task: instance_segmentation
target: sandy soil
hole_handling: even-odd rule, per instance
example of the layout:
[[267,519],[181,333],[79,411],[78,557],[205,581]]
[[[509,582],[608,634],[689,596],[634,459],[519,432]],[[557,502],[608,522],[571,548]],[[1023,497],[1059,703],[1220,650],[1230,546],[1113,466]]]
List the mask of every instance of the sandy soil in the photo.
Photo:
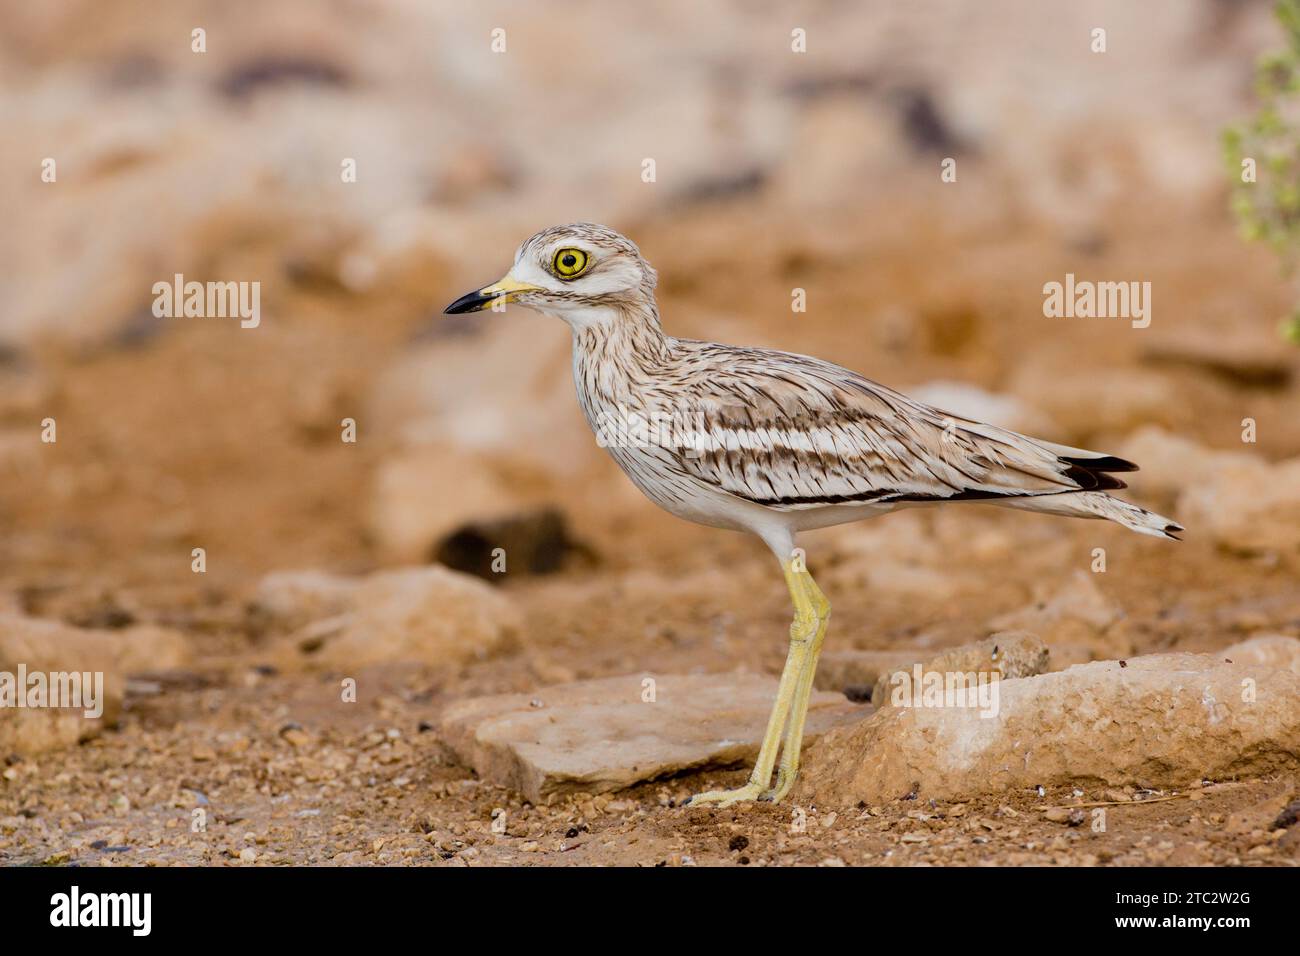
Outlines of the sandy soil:
[[[663,0],[625,5],[400,3],[0,2],[1,201],[12,224],[0,238],[0,611],[112,631],[151,623],[183,634],[188,665],[136,669],[118,725],[78,746],[0,757],[0,864],[620,864],[1189,864],[1296,865],[1300,777],[1208,780],[1183,791],[1087,787],[934,803],[905,794],[869,807],[682,808],[686,795],[743,779],[741,766],[675,776],[619,793],[532,807],[456,763],[435,727],[442,708],[462,698],[632,673],[778,674],[791,613],[781,578],[759,542],[675,520],[642,498],[592,441],[572,395],[565,328],[529,313],[443,318],[442,305],[505,271],[515,243],[551,223],[597,218],[634,238],[660,274],[659,306],[671,334],[818,354],[902,390],[958,381],[1012,403],[1030,434],[1119,455],[1148,428],[1275,464],[1300,455],[1300,353],[1275,333],[1296,297],[1268,250],[1241,242],[1229,211],[1219,135],[1249,113],[1254,58],[1283,40],[1264,3],[1169,2],[1048,5],[1011,0],[796,5],[809,50],[795,54],[777,12],[754,18],[747,4]],[[998,618],[1049,596],[1106,553],[1096,585],[1121,613],[1102,639],[1052,650],[1108,658],[1168,651],[1215,652],[1257,634],[1300,636],[1300,495],[1292,494],[1271,546],[1245,546],[1187,518],[1170,461],[1143,460],[1128,497],[1187,524],[1185,542],[1152,541],[1115,526],[970,506],[917,510],[807,536],[810,566],[835,607],[827,649],[945,648],[989,637]],[[524,623],[511,639],[465,664],[379,664],[357,671],[358,701],[340,701],[340,674],[284,654],[283,634],[254,603],[264,575],[307,568],[352,575],[429,561],[436,529],[540,506],[558,508],[575,543],[556,573],[495,578]],[[194,279],[261,281],[264,321],[255,331],[221,320],[155,319],[148,289],[179,271]],[[1065,277],[1152,283],[1152,323],[1045,317],[1042,286]],[[1098,21],[1111,31],[1107,54],[1088,49]],[[493,52],[489,32],[505,23],[510,52]],[[57,444],[37,441],[46,417],[58,421]],[[341,419],[357,420],[358,442],[340,442]],[[958,158],[957,182],[938,177],[945,158]],[[656,183],[642,180],[643,157],[658,159]],[[350,157],[361,177],[345,186],[339,168]],[[206,572],[191,571],[192,548],[206,549]],[[207,29],[207,51],[192,50],[194,25]],[[791,312],[793,289],[806,291],[808,312]],[[33,172],[57,157],[55,183]]]
[[[465,667],[377,666],[359,674],[360,702],[339,704],[337,674],[276,670],[250,598],[261,573],[296,566],[360,572],[382,564],[365,517],[373,470],[385,449],[375,443],[340,446],[330,429],[339,412],[360,406],[389,361],[437,328],[427,303],[367,301],[363,317],[346,293],[292,288],[282,306],[294,333],[257,340],[187,327],[4,373],[37,388],[65,434],[44,470],[15,469],[0,487],[0,584],[21,611],[97,627],[149,620],[182,629],[196,649],[194,666],[134,683],[120,728],[75,748],[5,761],[0,791],[0,860],[12,864],[529,864],[1295,864],[1298,832],[1271,826],[1296,789],[1296,779],[1212,781],[1187,792],[1030,792],[935,805],[900,796],[882,806],[831,809],[758,806],[720,811],[679,807],[689,793],[742,779],[742,768],[652,782],[623,793],[533,807],[452,764],[432,728],[440,708],[454,698],[642,670],[780,671],[788,611],[779,578],[757,542],[680,523],[624,491],[613,463],[599,463],[593,483],[556,500],[590,553],[553,576],[507,579],[502,586],[526,613],[525,633],[505,649]],[[704,281],[716,231],[746,234],[753,212],[729,210],[644,229],[642,247],[665,275],[662,308],[674,331],[695,334],[713,311],[753,317],[748,338],[836,358],[897,386],[943,377],[996,386],[1034,360],[1165,377],[1179,398],[1168,425],[1210,446],[1233,447],[1244,408],[1258,418],[1270,459],[1300,453],[1294,389],[1243,385],[1204,367],[1154,367],[1146,352],[1166,331],[1121,337],[1078,326],[1044,328],[1035,288],[1002,281],[1058,254],[1032,237],[979,248],[957,230],[900,243],[894,234],[847,242],[809,280],[845,320],[794,326],[779,313],[789,276],[813,251],[799,234],[762,240],[716,284]],[[1137,651],[1215,650],[1254,632],[1300,633],[1300,595],[1290,560],[1224,552],[1196,535],[1168,547],[1113,528],[974,507],[886,518],[942,542],[994,534],[1011,540],[997,560],[936,571],[974,575],[978,586],[955,597],[873,592],[851,527],[809,539],[811,559],[836,607],[830,646],[880,648],[921,639],[940,646],[985,636],[987,620],[1023,605],[1042,583],[1087,565],[1092,546],[1108,548],[1106,591],[1126,612],[1123,633]],[[1201,264],[1161,308],[1197,310],[1214,327],[1197,289],[1258,269],[1257,288],[1270,289],[1266,266],[1214,227],[1186,219],[1186,240]],[[889,303],[909,316],[905,381],[895,373],[879,307],[855,325],[847,318],[866,301]],[[1096,259],[1116,273],[1146,248],[1137,222]],[[1043,808],[1106,805],[1106,831]],[[189,541],[206,543],[211,569],[201,578],[189,570]],[[1235,305],[1258,313],[1273,308],[1269,291]],[[1115,431],[1064,436],[1106,448]],[[944,267],[925,274],[917,256]],[[207,830],[190,832],[199,809]]]

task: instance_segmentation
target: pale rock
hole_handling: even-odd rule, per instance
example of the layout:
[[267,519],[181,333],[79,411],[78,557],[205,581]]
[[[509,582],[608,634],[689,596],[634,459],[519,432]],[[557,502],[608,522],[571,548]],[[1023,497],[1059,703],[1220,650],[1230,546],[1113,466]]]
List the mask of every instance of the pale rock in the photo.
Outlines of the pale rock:
[[1060,671],[1079,664],[1088,663],[1105,658],[1099,654],[1097,649],[1085,643],[1078,643],[1066,641],[1058,641],[1051,644],[1047,671]]
[[383,556],[390,561],[413,562],[429,560],[438,541],[468,522],[500,520],[522,510],[543,506],[553,499],[547,479],[491,455],[473,452],[444,443],[414,446],[389,456],[376,471],[368,509],[368,523]]
[[1139,464],[1140,471],[1124,475],[1124,479],[1133,491],[1146,495],[1159,495],[1172,500],[1186,488],[1211,480],[1219,464],[1231,462],[1246,465],[1255,460],[1254,456],[1241,452],[1217,451],[1156,426],[1146,426],[1136,432],[1115,450],[1118,455]]
[[292,570],[273,572],[261,578],[253,603],[254,609],[274,625],[286,629],[295,629],[316,620],[341,614],[351,608],[360,580],[317,570]]
[[1245,805],[1229,814],[1223,824],[1225,832],[1236,834],[1265,833],[1276,826],[1275,822],[1289,804],[1293,793],[1292,785],[1287,780],[1276,780],[1250,785],[1244,789],[1241,802]]
[[1300,639],[1282,634],[1262,634],[1234,644],[1220,652],[1223,657],[1235,663],[1245,664],[1282,669],[1300,675]]
[[1191,535],[1202,536],[1227,549],[1247,553],[1276,552],[1293,555],[1300,550],[1300,457],[1273,463],[1257,455],[1235,450],[1228,451],[1212,450],[1156,429],[1147,429],[1134,436],[1120,453],[1142,464],[1142,471],[1134,473],[1131,483],[1136,490],[1162,492],[1168,496],[1177,495],[1176,516]]
[[0,752],[30,754],[75,743],[98,735],[105,725],[114,725],[121,710],[128,674],[152,672],[183,666],[190,656],[185,638],[175,631],[152,625],[140,625],[118,630],[81,629],[56,621],[11,614],[0,614],[0,671],[16,675],[19,665],[25,665],[27,672],[87,672],[103,674],[103,716],[87,719],[82,708],[3,709],[0,713]]
[[1178,513],[1180,522],[1197,534],[1206,535],[1222,547],[1244,553],[1275,552],[1295,556],[1300,550],[1300,457],[1279,463],[1225,461],[1218,464],[1210,480],[1188,488],[1179,498]]
[[504,313],[438,318],[432,343],[406,352],[378,378],[371,401],[374,416],[383,423],[378,438],[396,447],[378,470],[370,507],[371,525],[385,555],[397,561],[428,560],[430,546],[458,527],[471,522],[491,521],[553,504],[602,454],[576,405],[569,338],[560,323],[516,309]]
[[922,681],[929,672],[945,675],[998,675],[997,680],[1032,676],[1048,670],[1049,654],[1047,646],[1034,634],[1023,631],[1006,631],[993,634],[984,640],[948,649],[923,661],[917,659],[880,675],[874,686],[871,701],[877,708],[892,706],[892,690],[908,687],[917,674],[913,665],[919,665]]
[[[775,696],[776,680],[767,677],[741,674],[654,675],[654,701],[645,700],[647,675],[632,675],[546,687],[531,693],[483,697],[450,704],[440,719],[441,735],[456,757],[486,781],[517,790],[536,804],[566,792],[607,792],[692,769],[739,764],[754,758]],[[831,726],[858,718],[864,711],[837,694],[815,693],[810,704],[806,740],[811,740]]]
[[977,794],[1023,791],[1039,786],[1183,788],[1202,780],[1294,773],[1300,765],[1300,678],[1289,671],[1252,664],[1227,664],[1217,655],[1166,654],[1084,664],[1065,671],[999,682],[996,715],[986,717],[973,707],[890,707],[852,725],[833,729],[809,750],[794,801],[823,807],[889,801],[915,791],[919,799],[958,799]]
[[116,666],[123,674],[153,673],[181,668],[190,661],[191,651],[188,639],[181,633],[168,627],[151,624],[137,624],[126,628],[108,631],[115,656]]
[[377,572],[360,580],[353,592],[350,611],[332,618],[323,618],[298,633],[291,642],[311,649],[311,660],[325,667],[349,669],[383,662],[462,663],[485,656],[521,629],[521,616],[510,598],[479,579],[436,566]]
[[851,97],[825,97],[802,104],[784,123],[791,123],[791,133],[806,149],[804,162],[780,164],[773,173],[771,188],[781,203],[800,208],[831,209],[842,207],[842,196],[865,178],[899,164],[896,123],[885,104]]

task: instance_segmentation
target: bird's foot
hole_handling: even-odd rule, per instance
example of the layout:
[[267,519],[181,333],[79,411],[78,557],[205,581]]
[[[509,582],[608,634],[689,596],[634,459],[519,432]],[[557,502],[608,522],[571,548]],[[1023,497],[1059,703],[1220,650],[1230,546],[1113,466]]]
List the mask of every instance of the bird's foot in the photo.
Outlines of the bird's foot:
[[760,801],[777,803],[783,800],[793,787],[798,773],[788,773],[783,769],[778,771],[776,783],[774,787],[768,790],[759,797]]
[[684,802],[683,806],[699,806],[707,804],[715,804],[720,808],[741,802],[750,802],[762,799],[767,789],[762,785],[752,780],[739,788],[728,790],[715,790],[693,795]]

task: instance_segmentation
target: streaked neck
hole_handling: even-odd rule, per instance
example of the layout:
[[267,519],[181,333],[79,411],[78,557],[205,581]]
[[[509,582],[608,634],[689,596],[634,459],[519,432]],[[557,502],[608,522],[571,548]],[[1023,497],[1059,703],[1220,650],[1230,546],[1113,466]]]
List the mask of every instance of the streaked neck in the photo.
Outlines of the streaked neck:
[[572,329],[575,351],[595,358],[624,358],[640,364],[662,360],[669,353],[669,339],[663,334],[654,300],[638,301],[596,306],[571,312],[564,317]]

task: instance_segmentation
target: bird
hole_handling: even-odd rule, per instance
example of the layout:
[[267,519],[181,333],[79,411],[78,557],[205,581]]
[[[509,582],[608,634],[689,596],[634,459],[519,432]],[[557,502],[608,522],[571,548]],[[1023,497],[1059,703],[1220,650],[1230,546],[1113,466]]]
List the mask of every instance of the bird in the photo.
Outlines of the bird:
[[652,501],[674,515],[698,524],[754,534],[778,560],[793,607],[787,656],[753,770],[744,786],[695,794],[688,803],[724,807],[742,801],[781,801],[797,779],[805,720],[831,608],[796,544],[800,533],[912,507],[954,502],[980,502],[1055,515],[1109,520],[1141,534],[1177,540],[1181,525],[1107,493],[1126,486],[1115,474],[1136,471],[1137,465],[1120,457],[1043,441],[929,406],[826,360],[767,348],[739,347],[671,336],[663,330],[655,294],[657,274],[630,239],[603,225],[580,222],[546,228],[521,243],[504,278],[454,300],[444,313],[461,314],[518,304],[568,323],[572,339],[572,367],[579,405],[597,438],[632,482]]

